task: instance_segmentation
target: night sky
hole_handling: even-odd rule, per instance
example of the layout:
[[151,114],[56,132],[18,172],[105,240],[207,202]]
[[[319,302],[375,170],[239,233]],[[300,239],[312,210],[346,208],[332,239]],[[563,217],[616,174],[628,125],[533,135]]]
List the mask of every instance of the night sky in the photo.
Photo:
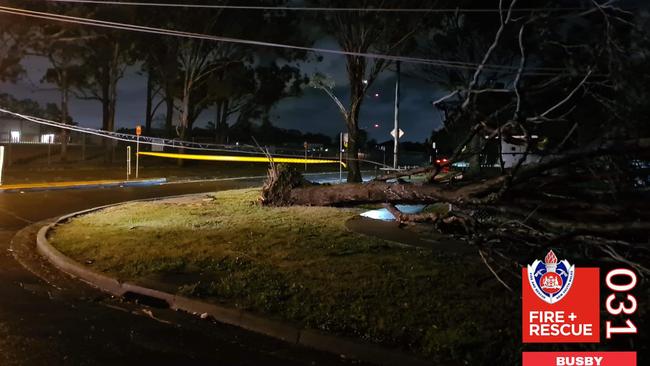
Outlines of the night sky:
[[[279,127],[296,129],[306,132],[318,132],[334,136],[345,129],[343,119],[333,101],[321,90],[306,87],[302,96],[284,99],[276,105],[272,112],[272,122]],[[403,74],[402,81],[401,116],[400,121],[402,130],[406,133],[402,140],[422,141],[429,136],[434,128],[440,128],[440,116],[432,107],[431,102],[439,93],[433,87]],[[369,136],[381,142],[391,138],[389,134],[393,127],[393,113],[395,73],[389,70],[384,72],[374,84],[362,108],[360,127],[369,131]],[[129,68],[118,86],[118,97],[116,127],[132,127],[144,121],[146,89],[146,77],[138,74],[138,65]],[[46,58],[28,57],[22,62],[28,74],[15,84],[0,84],[1,91],[13,95],[18,98],[29,98],[44,103],[49,102],[58,103],[60,96],[55,86],[40,82],[48,65]],[[347,100],[348,87],[344,56],[324,54],[321,62],[302,63],[300,69],[308,76],[318,72],[325,74],[336,82],[335,92],[340,98]],[[101,124],[101,107],[100,102],[74,99],[70,105],[70,112],[75,121],[81,126],[98,128]],[[332,39],[324,38],[315,43],[315,47],[338,49],[336,42]],[[197,121],[196,126],[202,126],[213,117],[214,111],[208,108]],[[164,111],[161,107],[159,117],[164,119]],[[374,127],[375,123],[380,124],[379,128]]]

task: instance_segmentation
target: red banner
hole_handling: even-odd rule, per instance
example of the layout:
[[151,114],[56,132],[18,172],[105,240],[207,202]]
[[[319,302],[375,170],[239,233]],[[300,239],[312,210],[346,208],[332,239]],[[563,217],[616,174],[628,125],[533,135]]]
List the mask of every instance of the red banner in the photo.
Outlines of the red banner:
[[522,365],[525,366],[636,366],[636,352],[524,352]]
[[528,280],[528,270],[523,267],[522,272],[523,299],[522,316],[522,328],[523,343],[598,343],[600,338],[599,283],[599,268],[576,268],[572,286],[563,298],[552,304],[545,301],[537,295]]

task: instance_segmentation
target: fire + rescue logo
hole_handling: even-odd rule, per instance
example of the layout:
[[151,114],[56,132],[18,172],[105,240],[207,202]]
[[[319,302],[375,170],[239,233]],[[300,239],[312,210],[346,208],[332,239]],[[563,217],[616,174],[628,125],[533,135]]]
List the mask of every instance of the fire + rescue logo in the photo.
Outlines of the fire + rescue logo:
[[561,300],[569,291],[573,283],[575,274],[575,266],[570,264],[567,260],[558,261],[558,259],[551,249],[546,256],[543,263],[541,260],[535,260],[532,264],[527,266],[528,281],[535,294],[546,303],[553,304]]

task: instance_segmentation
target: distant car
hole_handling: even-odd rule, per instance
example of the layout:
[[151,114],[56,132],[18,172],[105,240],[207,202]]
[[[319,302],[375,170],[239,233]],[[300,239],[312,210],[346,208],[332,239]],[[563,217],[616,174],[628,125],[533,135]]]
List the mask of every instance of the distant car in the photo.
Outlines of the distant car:
[[435,165],[440,168],[441,168],[442,172],[448,172],[449,170],[449,162],[448,158],[444,157],[440,157],[435,160]]
[[435,160],[435,164],[441,166],[443,166],[448,165],[449,161],[447,158],[439,158]]

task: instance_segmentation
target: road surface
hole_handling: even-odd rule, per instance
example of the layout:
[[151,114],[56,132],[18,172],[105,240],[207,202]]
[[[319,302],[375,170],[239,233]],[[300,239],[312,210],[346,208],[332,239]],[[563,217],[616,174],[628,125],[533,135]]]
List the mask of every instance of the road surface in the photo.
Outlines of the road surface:
[[[246,365],[323,365],[350,364],[350,362],[337,356],[297,347],[233,327],[204,320],[190,315],[112,298],[59,273],[35,255],[12,250],[22,241],[25,248],[35,240],[29,225],[45,219],[96,206],[136,199],[212,191],[260,185],[261,179],[164,185],[145,187],[31,192],[27,193],[0,193],[0,336],[0,365]],[[14,254],[33,271],[28,270],[16,261]],[[10,241],[19,231],[12,248]]]

